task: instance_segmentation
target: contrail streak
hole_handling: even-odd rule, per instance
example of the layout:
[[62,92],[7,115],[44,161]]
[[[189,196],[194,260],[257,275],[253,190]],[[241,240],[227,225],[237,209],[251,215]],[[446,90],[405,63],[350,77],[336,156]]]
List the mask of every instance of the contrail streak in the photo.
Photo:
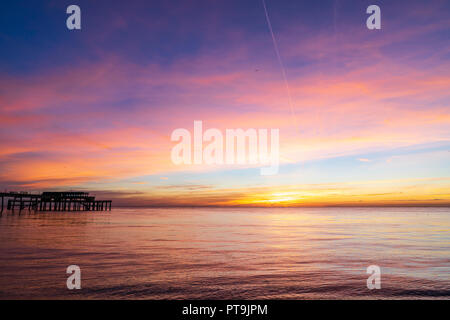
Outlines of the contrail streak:
[[282,61],[281,57],[275,36],[273,31],[265,1],[266,0],[262,0],[263,5],[268,26],[272,39],[274,47],[277,57],[282,73],[286,89],[288,95],[290,108],[292,116],[294,120],[295,127],[297,127],[297,123],[296,118],[293,107],[293,103],[292,99],[289,85],[284,65]]

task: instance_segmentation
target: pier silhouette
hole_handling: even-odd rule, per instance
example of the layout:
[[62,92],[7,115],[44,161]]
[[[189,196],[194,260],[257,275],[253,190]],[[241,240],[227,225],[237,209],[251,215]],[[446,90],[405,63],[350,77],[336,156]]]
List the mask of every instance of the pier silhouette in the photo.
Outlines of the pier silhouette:
[[13,211],[17,209],[20,211],[25,209],[39,211],[102,211],[111,210],[112,200],[96,200],[94,196],[90,196],[88,192],[44,192],[39,194],[35,194],[24,192],[6,192],[4,193],[0,193],[1,201],[1,205],[0,212],[3,212],[5,204],[4,203],[7,199],[7,209]]

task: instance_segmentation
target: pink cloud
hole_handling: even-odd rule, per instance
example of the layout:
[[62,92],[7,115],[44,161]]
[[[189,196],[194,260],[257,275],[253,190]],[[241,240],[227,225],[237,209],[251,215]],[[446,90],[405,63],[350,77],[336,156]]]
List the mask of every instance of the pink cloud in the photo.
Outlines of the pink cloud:
[[[222,52],[202,52],[194,57],[184,57],[168,66],[134,64],[120,57],[105,56],[104,62],[97,64],[82,63],[36,75],[20,77],[0,76],[0,131],[2,170],[0,180],[39,181],[40,187],[48,181],[78,183],[191,169],[176,167],[170,162],[170,132],[179,127],[191,129],[194,120],[203,120],[206,127],[227,128],[280,128],[282,156],[292,162],[360,152],[450,139],[449,64],[432,55],[425,62],[399,63],[383,53],[381,48],[399,40],[441,29],[449,24],[441,21],[433,25],[395,32],[380,39],[365,41],[363,32],[356,32],[352,40],[340,41],[338,47],[330,46],[334,35],[321,34],[314,38],[293,41],[293,35],[281,36],[283,55],[289,61],[302,58],[315,58],[313,65],[288,67],[288,78],[293,101],[293,113],[290,108],[286,89],[274,57],[266,55],[252,59],[251,52],[245,45],[237,45]],[[337,54],[347,54],[351,57],[345,60],[345,71],[339,72],[339,66],[332,57]],[[13,155],[40,152],[42,156],[16,159]],[[261,47],[259,38],[246,45]]]

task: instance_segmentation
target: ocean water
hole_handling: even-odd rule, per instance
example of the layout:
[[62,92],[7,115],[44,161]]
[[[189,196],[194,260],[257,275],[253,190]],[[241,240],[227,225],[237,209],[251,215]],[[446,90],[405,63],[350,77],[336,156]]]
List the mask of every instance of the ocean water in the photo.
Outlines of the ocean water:
[[[136,209],[114,208],[109,212],[27,212],[4,212],[0,219],[0,299],[301,299],[450,299],[450,208],[276,208],[252,209],[230,208],[157,208]],[[81,290],[68,290],[66,268],[70,265],[78,265],[81,269]],[[381,267],[381,289],[368,290],[366,283],[368,276],[366,269],[370,264]]]

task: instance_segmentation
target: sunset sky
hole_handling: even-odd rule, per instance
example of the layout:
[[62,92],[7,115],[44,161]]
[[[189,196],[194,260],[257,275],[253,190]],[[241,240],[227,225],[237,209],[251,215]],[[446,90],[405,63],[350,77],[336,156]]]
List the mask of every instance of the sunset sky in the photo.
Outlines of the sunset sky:
[[[55,0],[51,1],[6,1],[0,11],[0,191],[87,190],[102,198],[112,198],[115,205],[207,206],[220,205],[276,206],[369,205],[450,205],[450,2],[445,0],[415,1],[285,0],[265,0],[288,85],[288,90],[267,23],[262,0],[155,1]],[[280,129],[280,169],[276,176],[260,176],[260,165],[173,165],[170,152],[176,143],[170,140],[172,131],[180,127],[193,131],[194,120],[201,120],[205,129],[276,128]],[[66,26],[66,7],[72,4],[80,5],[82,30],[69,31]],[[366,8],[373,3],[381,7],[382,30],[368,30]]]

